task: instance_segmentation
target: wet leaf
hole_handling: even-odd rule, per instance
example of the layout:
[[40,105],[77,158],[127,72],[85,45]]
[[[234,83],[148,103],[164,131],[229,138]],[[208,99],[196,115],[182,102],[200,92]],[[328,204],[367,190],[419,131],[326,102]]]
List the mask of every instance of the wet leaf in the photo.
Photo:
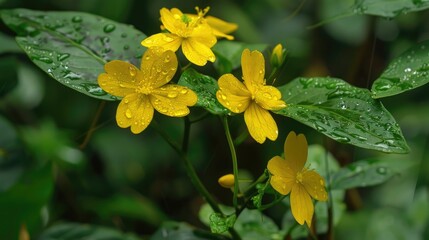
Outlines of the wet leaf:
[[408,168],[413,164],[402,160],[386,159],[369,159],[367,160],[361,160],[350,164],[342,168],[337,172],[332,175],[331,186],[332,189],[346,189],[358,187],[366,187],[375,185],[380,184],[387,181],[392,177],[404,171],[404,169]]
[[106,62],[116,59],[128,61],[138,66],[144,49],[139,43],[146,36],[131,26],[119,23],[91,14],[75,12],[46,12],[23,9],[1,10],[1,16],[6,25],[18,34],[17,42],[35,64],[52,77],[66,86],[92,97],[105,100],[116,100],[116,97],[109,95],[98,86],[97,79],[98,75],[104,71],[103,67]]
[[330,78],[298,78],[279,88],[282,93],[282,97],[286,102],[288,106],[281,110],[275,112],[275,113],[292,118],[313,128],[331,138],[337,141],[354,145],[359,147],[377,150],[385,152],[402,153],[407,153],[409,149],[406,143],[399,126],[391,115],[384,107],[380,101],[372,99],[371,94],[367,89],[363,89],[352,86],[340,79]]
[[262,52],[267,48],[268,44],[252,44],[233,41],[229,41],[223,40],[225,41],[220,41],[212,48],[218,58],[214,64],[215,69],[221,74],[229,73],[234,69],[238,68],[241,64],[241,57],[243,50],[247,48],[251,50],[258,50]]
[[138,240],[139,238],[133,235],[129,234],[125,234],[118,231],[114,229],[84,224],[70,223],[63,223],[61,224],[53,225],[40,235],[39,240],[85,240],[89,239],[94,240],[107,240],[105,239],[114,240]]
[[406,14],[410,12],[414,12],[423,10],[429,8],[429,1],[425,0],[356,0],[355,4],[353,8],[354,13],[360,14],[364,14],[373,15],[384,17],[395,17],[401,14]]
[[216,97],[216,93],[219,88],[216,80],[209,76],[200,74],[195,69],[189,68],[182,74],[179,80],[178,84],[189,88],[195,92],[198,96],[198,100],[196,106],[202,107],[214,114],[226,114],[230,111],[225,108],[217,101]]
[[267,216],[263,214],[258,210],[253,210],[245,209],[239,216],[236,221],[234,227],[242,238],[242,239],[261,240],[283,239],[284,232],[279,231],[279,229],[272,219]]
[[421,86],[429,82],[429,41],[425,41],[409,49],[391,62],[379,78],[374,81],[371,89],[374,98],[380,98],[395,95]]

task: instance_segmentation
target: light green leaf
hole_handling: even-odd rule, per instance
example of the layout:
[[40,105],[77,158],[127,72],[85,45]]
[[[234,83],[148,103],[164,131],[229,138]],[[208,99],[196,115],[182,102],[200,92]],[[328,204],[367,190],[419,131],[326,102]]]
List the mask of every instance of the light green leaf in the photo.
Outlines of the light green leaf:
[[195,92],[198,96],[198,100],[196,106],[202,107],[214,114],[226,114],[230,111],[225,108],[218,102],[216,97],[216,93],[219,88],[216,80],[209,76],[200,74],[195,69],[189,68],[182,74],[178,82],[179,85],[185,86],[189,88]]
[[371,90],[373,94],[373,98],[380,98],[395,95],[421,86],[429,82],[429,41],[425,41],[412,47],[398,57],[393,60],[379,78],[374,81]]
[[118,231],[114,229],[98,226],[94,226],[85,224],[71,223],[63,223],[61,224],[53,225],[45,231],[39,236],[38,240],[90,240],[88,239],[95,240],[137,240],[141,238],[139,238],[131,234],[125,234]]
[[106,62],[117,59],[131,62],[138,66],[144,50],[140,43],[146,36],[131,26],[119,23],[91,14],[76,12],[46,12],[23,9],[1,10],[1,16],[6,25],[18,34],[17,41],[20,46],[27,54],[33,62],[52,77],[66,86],[92,97],[105,100],[116,100],[117,98],[108,94],[101,89],[97,82],[98,75],[104,71],[103,67]]
[[353,8],[353,11],[358,14],[363,14],[374,15],[384,17],[395,17],[401,14],[406,14],[410,12],[414,12],[424,10],[429,8],[429,1],[425,0],[356,0],[355,4]]
[[247,48],[251,50],[257,50],[262,52],[267,48],[268,44],[253,44],[231,41],[223,40],[225,41],[220,41],[212,48],[218,58],[214,64],[215,69],[221,74],[229,73],[234,69],[238,68],[241,64],[241,57],[243,50]]
[[399,126],[391,115],[384,107],[380,101],[372,99],[370,92],[366,89],[363,89],[352,86],[340,79],[330,78],[298,78],[279,88],[286,103],[287,107],[274,113],[292,118],[313,128],[331,138],[340,142],[354,145],[359,147],[377,150],[385,152],[402,153],[407,153],[409,149],[406,143]]
[[404,161],[400,159],[368,159],[366,160],[361,160],[350,164],[342,168],[337,172],[332,175],[332,179],[331,186],[332,189],[346,189],[358,187],[366,187],[376,185],[388,181],[391,177],[400,173],[405,169],[410,167],[412,163]]

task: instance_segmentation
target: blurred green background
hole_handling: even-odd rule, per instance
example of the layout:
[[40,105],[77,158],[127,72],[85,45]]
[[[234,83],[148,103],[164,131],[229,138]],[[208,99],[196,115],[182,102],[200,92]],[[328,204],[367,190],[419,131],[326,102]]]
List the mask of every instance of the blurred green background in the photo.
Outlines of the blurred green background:
[[[17,239],[19,230],[24,222],[33,239],[56,239],[54,230],[45,232],[50,226],[63,223],[64,229],[78,229],[102,236],[112,230],[70,225],[64,223],[88,224],[116,229],[117,239],[147,239],[166,221],[186,222],[207,229],[197,216],[204,201],[192,186],[177,155],[153,129],[149,128],[139,135],[117,127],[115,121],[117,102],[107,102],[92,137],[86,145],[84,139],[99,108],[102,103],[63,86],[37,68],[14,42],[14,33],[0,22],[0,239]],[[0,0],[0,9],[19,8],[47,11],[81,11],[95,14],[134,26],[147,35],[160,32],[159,9],[176,7],[187,13],[194,13],[194,6],[211,6],[209,14],[239,24],[239,29],[233,34],[240,42],[269,44],[269,51],[276,43],[282,43],[288,50],[287,64],[275,84],[281,85],[299,76],[331,76],[341,78],[358,87],[369,88],[391,59],[420,41],[429,39],[429,11],[403,14],[393,19],[360,14],[336,19],[332,18],[349,11],[354,1],[317,0],[299,1],[270,0],[264,1],[242,0],[183,1],[171,0],[122,1],[112,0]],[[260,176],[270,158],[283,152],[283,141],[290,130],[306,134],[309,143],[323,145],[335,156],[341,166],[366,158],[394,160],[404,163],[389,181],[378,186],[348,190],[343,200],[342,215],[334,229],[336,239],[429,239],[429,197],[428,193],[429,171],[429,100],[427,96],[428,85],[409,92],[381,100],[400,125],[411,149],[411,153],[404,155],[385,154],[356,148],[329,140],[315,131],[290,119],[275,117],[279,127],[279,140],[260,145],[249,139],[238,147],[239,167],[249,178]],[[207,187],[222,204],[231,205],[232,193],[216,184],[219,177],[232,171],[229,153],[219,118],[211,116],[192,126],[189,155]],[[183,130],[183,119],[172,119],[156,113],[156,120],[179,141]],[[285,206],[264,212],[281,229]],[[230,119],[234,136],[239,135],[244,128],[242,115]],[[201,69],[217,79],[218,74],[209,66]],[[198,116],[202,110],[194,110],[193,115]],[[313,25],[323,21],[327,23],[317,27]],[[68,239],[79,239],[70,235]],[[131,233],[124,236],[120,232]]]

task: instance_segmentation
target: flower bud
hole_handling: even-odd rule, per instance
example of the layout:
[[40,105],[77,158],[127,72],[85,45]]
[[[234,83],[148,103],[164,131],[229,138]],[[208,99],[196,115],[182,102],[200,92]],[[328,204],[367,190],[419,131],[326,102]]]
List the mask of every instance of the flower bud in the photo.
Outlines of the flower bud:
[[232,174],[227,174],[223,176],[218,179],[218,182],[222,187],[227,188],[233,188],[234,186],[234,175]]
[[272,52],[270,60],[272,68],[278,68],[283,64],[286,57],[286,51],[281,44],[277,44],[274,48]]

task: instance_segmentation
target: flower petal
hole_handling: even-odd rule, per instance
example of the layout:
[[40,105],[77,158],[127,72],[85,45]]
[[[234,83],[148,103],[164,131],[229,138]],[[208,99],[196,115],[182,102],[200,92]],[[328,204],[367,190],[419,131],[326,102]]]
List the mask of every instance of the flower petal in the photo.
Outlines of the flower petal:
[[142,58],[141,65],[141,70],[144,76],[145,81],[141,84],[152,89],[160,87],[167,83],[172,79],[176,72],[178,65],[178,61],[176,56],[174,52],[167,50],[165,52],[163,48],[157,47],[147,49],[145,53]]
[[174,34],[168,33],[158,33],[144,39],[140,44],[148,48],[157,47],[161,47],[165,49],[163,50],[170,50],[174,52],[176,52],[180,46],[182,42],[182,38]]
[[273,188],[278,192],[283,195],[288,195],[291,191],[291,190],[296,183],[294,179],[289,178],[285,178],[278,176],[274,176],[276,175],[272,176],[271,175],[270,183]]
[[213,33],[213,29],[207,24],[201,23],[196,27],[194,28],[190,37],[188,38],[191,38],[196,41],[202,44],[203,44],[209,48],[213,47],[216,44],[217,40],[216,36]]
[[302,225],[306,222],[309,228],[311,225],[312,219],[314,212],[314,206],[309,194],[307,192],[301,184],[294,184],[294,185],[291,191],[290,198],[290,202],[292,213],[292,214],[298,223]]
[[232,36],[227,34],[232,32],[236,30],[238,27],[238,25],[234,23],[230,23],[222,20],[218,18],[211,16],[210,16],[205,17],[205,18],[207,22],[213,30],[214,35],[218,37],[224,37],[229,40],[233,40],[235,38]]
[[251,101],[251,95],[243,83],[241,82],[231,74],[225,74],[220,77],[218,81],[219,89],[216,94],[217,99],[223,106],[227,108],[231,111],[235,113],[240,113],[245,111],[249,105]]
[[160,18],[163,25],[168,31],[174,34],[178,34],[176,33],[181,29],[187,28],[186,27],[186,23],[181,20],[181,18],[183,14],[180,10],[176,8],[171,8],[173,9],[169,10],[166,8],[162,8],[160,11]]
[[259,105],[265,109],[270,110],[279,110],[285,107],[286,107],[286,103],[282,100],[281,99],[281,95],[280,91],[276,88],[272,86],[261,86],[256,92],[255,96],[255,100]]
[[188,106],[192,106],[196,104],[197,100],[197,95],[191,90],[183,86],[178,85],[174,84],[167,84],[160,88],[153,90],[150,96],[150,100],[154,108],[159,112],[165,115],[173,117],[182,117],[188,115],[190,111]]
[[102,89],[110,94],[121,97],[134,93],[138,85],[142,78],[141,72],[133,65],[127,62],[115,60],[105,64],[104,68],[105,68],[106,73],[103,73],[98,76],[98,83]]
[[153,117],[154,109],[151,104],[148,97],[142,94],[134,93],[123,98],[118,107],[116,115],[116,119],[118,126],[122,128],[126,128],[131,126],[131,133],[137,134],[145,130],[150,123]]
[[284,159],[278,156],[276,156],[269,160],[269,161],[267,165],[267,168],[272,175],[277,176],[284,178],[286,178],[293,179],[295,182],[296,176],[296,172],[293,171]]
[[263,56],[261,52],[255,50],[251,52],[249,49],[245,49],[242,54],[241,62],[242,66],[242,70],[244,82],[248,89],[253,93],[256,91],[257,86],[265,85],[264,76],[265,78],[265,61]]
[[278,133],[278,129],[276,124],[274,120],[268,111],[262,108],[253,101],[245,111],[244,116],[245,122],[248,128],[250,134],[257,142],[262,144],[266,140],[264,139],[268,138],[273,141],[277,139]]
[[182,49],[183,53],[188,60],[194,64],[200,66],[204,66],[207,62],[208,61],[214,62],[215,60],[215,56],[211,49],[204,44],[200,42],[193,38],[188,38],[182,41]]
[[285,159],[287,162],[295,172],[301,172],[307,160],[308,148],[307,140],[303,134],[299,134],[298,137],[295,132],[291,131],[288,135],[285,142],[284,147]]
[[317,200],[321,201],[325,201],[328,199],[328,195],[325,188],[325,182],[323,178],[316,172],[313,170],[308,170],[303,173],[302,178],[302,184],[307,192],[309,193],[311,197]]

